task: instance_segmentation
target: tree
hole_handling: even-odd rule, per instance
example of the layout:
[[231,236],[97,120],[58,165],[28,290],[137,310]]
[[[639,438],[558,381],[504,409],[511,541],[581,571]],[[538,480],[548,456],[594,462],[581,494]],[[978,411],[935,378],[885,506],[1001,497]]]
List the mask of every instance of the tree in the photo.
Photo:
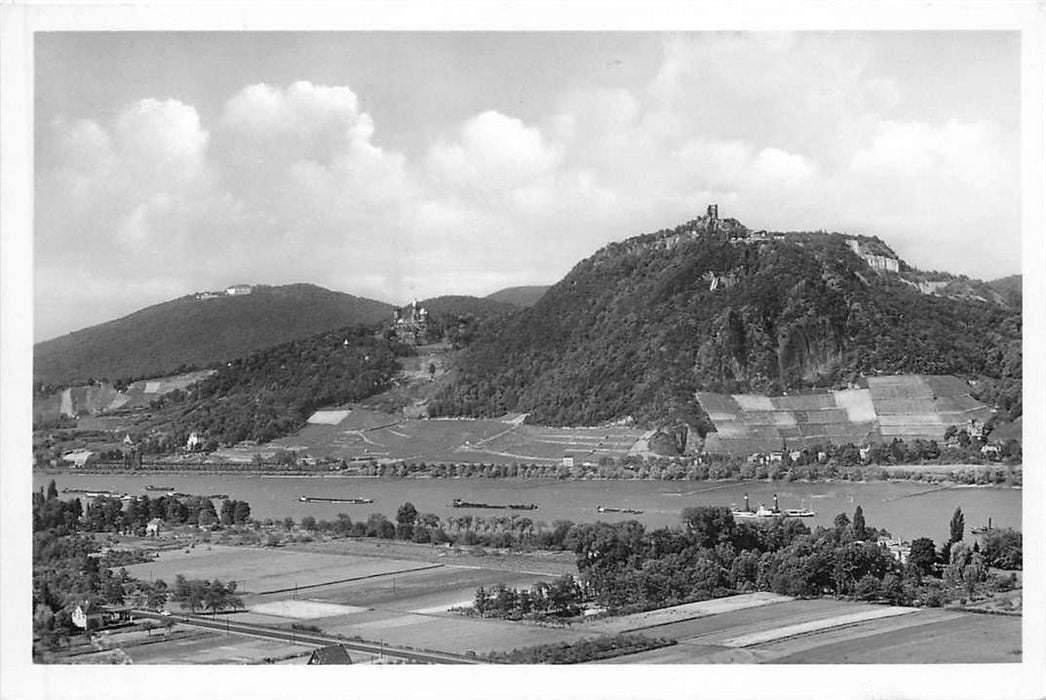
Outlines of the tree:
[[933,540],[929,538],[922,537],[914,539],[911,543],[908,562],[922,574],[928,574],[932,573],[937,557]]
[[699,547],[706,548],[712,548],[722,541],[729,541],[733,533],[735,524],[733,516],[728,507],[712,507],[699,506],[684,508],[681,517],[686,526],[688,532]]
[[964,534],[964,516],[961,507],[957,507],[951,519],[949,527],[950,531],[950,535],[949,542],[952,543],[962,541]]
[[862,506],[858,505],[855,510],[853,517],[852,524],[855,540],[862,540],[866,539],[867,533],[865,520],[863,512]]
[[238,525],[246,524],[250,518],[251,509],[249,503],[245,501],[235,501],[233,509],[233,522]]
[[58,498],[58,492],[55,480],[51,479],[47,487],[46,500],[53,500]]
[[406,502],[397,509],[396,520],[396,536],[402,539],[410,539],[413,535],[414,525],[418,517],[418,512],[414,505],[410,502]]
[[305,529],[310,532],[314,532],[317,528],[317,523],[316,518],[310,515],[311,516],[306,516],[301,519],[301,526]]
[[1011,570],[1022,568],[1022,534],[1018,531],[1008,528],[1000,528],[988,531],[984,536],[984,544],[982,551],[985,562],[988,566]]
[[850,518],[844,513],[841,513],[834,517],[833,523],[834,527],[841,532],[847,530],[851,524]]

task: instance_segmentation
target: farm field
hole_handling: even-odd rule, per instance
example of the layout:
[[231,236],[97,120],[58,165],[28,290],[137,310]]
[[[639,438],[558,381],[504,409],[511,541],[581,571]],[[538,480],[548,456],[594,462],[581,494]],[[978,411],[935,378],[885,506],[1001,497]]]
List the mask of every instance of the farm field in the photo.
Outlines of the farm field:
[[360,577],[406,571],[432,565],[412,561],[253,548],[199,545],[187,553],[185,549],[169,550],[161,553],[156,561],[126,567],[131,576],[147,580],[161,578],[171,584],[178,573],[190,579],[209,579],[236,580],[240,594],[288,590]]
[[460,653],[475,651],[480,657],[491,651],[508,651],[517,648],[541,644],[578,641],[592,635],[568,628],[550,627],[500,620],[440,615],[383,613],[359,617],[355,620],[338,625],[328,626],[318,623],[327,632],[339,633],[349,636],[358,635],[368,640],[382,640],[387,644]]
[[197,631],[190,636],[142,646],[125,646],[123,651],[137,664],[251,664],[264,663],[266,658],[277,659],[292,657],[298,663],[304,663],[307,656],[315,647],[311,645],[296,645],[286,642],[208,632]]
[[[954,617],[937,618],[932,611],[920,611],[912,621],[925,623],[917,626],[891,627],[888,620],[882,627],[872,627],[875,633],[853,638],[827,638],[829,644],[811,649],[795,651],[779,658],[777,663],[868,663],[872,664],[907,663],[1019,663],[1021,659],[1021,617],[962,613],[956,613]],[[789,652],[789,644],[782,644],[780,651]]]
[[829,600],[794,600],[727,612],[644,630],[645,634],[676,639],[678,645],[599,662],[636,664],[719,663],[944,663],[1015,662],[1020,660],[1020,617],[981,615],[936,609],[910,609],[868,605]]
[[308,425],[296,434],[272,443],[289,448],[303,448],[318,456],[334,455],[346,459],[369,457],[377,459],[419,459],[450,462],[547,463],[560,461],[564,455],[595,461],[602,455],[626,455],[643,435],[643,431],[621,427],[604,427],[554,428],[524,425],[517,416],[484,420],[452,419],[421,420],[360,408],[321,410],[311,417]]
[[490,586],[500,582],[513,587],[529,587],[540,580],[550,580],[551,577],[515,573],[499,570],[452,566],[442,566],[438,568],[384,576],[317,589],[309,597],[313,599],[345,605],[372,607],[395,611],[433,613],[443,611],[450,607],[473,602],[475,589],[481,586]]

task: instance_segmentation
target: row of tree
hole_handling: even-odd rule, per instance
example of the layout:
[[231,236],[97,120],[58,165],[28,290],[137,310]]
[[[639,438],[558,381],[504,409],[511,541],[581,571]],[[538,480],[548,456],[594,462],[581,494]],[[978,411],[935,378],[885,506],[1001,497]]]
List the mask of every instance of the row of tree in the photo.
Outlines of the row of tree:
[[236,610],[245,609],[242,599],[237,593],[237,585],[235,581],[224,583],[218,579],[211,580],[201,579],[187,579],[181,574],[177,574],[169,599],[180,604],[182,608],[194,613],[200,610],[206,610],[213,614],[227,609]]
[[504,618],[516,620],[525,619],[541,619],[577,616],[583,599],[583,591],[573,576],[568,574],[559,577],[550,582],[537,582],[529,588],[513,588],[500,582],[489,588],[480,586],[475,592],[472,610],[480,616]]

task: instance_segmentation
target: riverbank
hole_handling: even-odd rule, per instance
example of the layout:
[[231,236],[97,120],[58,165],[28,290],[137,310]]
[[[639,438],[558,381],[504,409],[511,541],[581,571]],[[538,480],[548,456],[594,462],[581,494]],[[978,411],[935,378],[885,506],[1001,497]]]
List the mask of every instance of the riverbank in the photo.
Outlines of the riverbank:
[[[782,471],[777,478],[758,478],[733,475],[727,478],[696,478],[685,476],[667,478],[653,475],[626,474],[622,476],[566,475],[555,477],[561,481],[580,481],[585,482],[684,481],[690,483],[803,483],[807,484],[903,482],[949,485],[977,485],[1022,487],[1023,465],[990,464],[867,465],[847,468],[834,476],[821,478],[800,478]],[[430,471],[408,471],[391,475],[362,473],[354,469],[347,470],[266,468],[256,466],[194,465],[188,469],[185,464],[156,465],[145,468],[103,467],[34,469],[34,474],[51,475],[119,475],[136,477],[154,475],[185,476],[231,476],[265,478],[292,478],[377,479],[389,477],[417,480],[429,479],[450,480],[493,480],[516,479],[544,481],[550,477],[543,475],[480,473],[453,475]]]

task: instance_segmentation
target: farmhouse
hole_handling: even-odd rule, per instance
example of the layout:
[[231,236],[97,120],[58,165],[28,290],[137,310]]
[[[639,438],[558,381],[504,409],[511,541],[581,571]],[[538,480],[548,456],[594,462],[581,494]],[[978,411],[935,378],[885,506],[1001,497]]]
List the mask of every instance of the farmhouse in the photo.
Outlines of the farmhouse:
[[336,644],[315,649],[310,656],[307,665],[347,665],[353,663],[344,645]]
[[248,295],[252,293],[253,289],[253,285],[243,284],[229,286],[225,291],[226,295],[231,296]]
[[97,605],[89,600],[79,602],[71,615],[71,619],[74,625],[85,630],[98,629],[105,626],[128,620],[130,616],[130,610],[125,607],[103,606]]

